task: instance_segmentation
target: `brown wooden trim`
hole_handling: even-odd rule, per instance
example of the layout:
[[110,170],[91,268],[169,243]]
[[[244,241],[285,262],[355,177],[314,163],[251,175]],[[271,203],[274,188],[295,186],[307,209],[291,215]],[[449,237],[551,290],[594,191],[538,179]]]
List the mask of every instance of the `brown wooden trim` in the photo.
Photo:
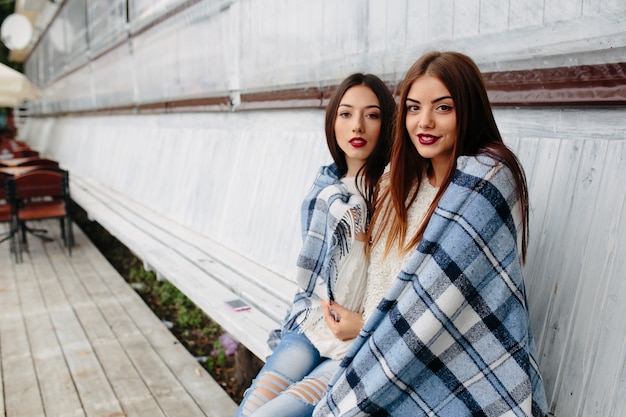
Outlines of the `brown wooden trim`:
[[93,110],[78,110],[66,111],[51,113],[47,113],[39,115],[34,113],[31,117],[35,117],[39,116],[46,117],[61,117],[80,116],[103,115],[124,114],[128,114],[136,112],[136,107],[131,105],[126,106],[110,107]]
[[286,89],[282,90],[248,93],[241,94],[240,101],[238,108],[242,110],[263,109],[294,108],[321,108],[325,106],[325,99],[328,95],[327,90],[333,86],[327,88],[311,87]]
[[249,93],[245,93],[241,95],[241,102],[269,102],[294,100],[311,101],[322,101],[324,93],[320,88],[314,87],[309,88],[301,88],[272,91]]
[[189,109],[197,111],[204,110],[230,110],[230,98],[227,96],[222,96],[218,97],[205,97],[186,99],[177,100],[165,102],[147,103],[138,105],[137,108],[140,112],[163,112],[184,111],[184,109]]
[[495,106],[587,105],[597,105],[601,104],[620,105],[626,104],[626,63],[615,63],[514,71],[493,72],[483,74],[491,103]]
[[[626,105],[626,62],[603,64],[513,71],[492,72],[483,74],[490,101],[493,106],[525,106],[588,105]],[[334,90],[338,86],[334,85],[323,89],[315,88],[306,88],[271,91],[249,94],[242,94],[241,99],[242,107],[249,107],[253,103],[263,103],[265,108],[283,102],[311,103],[308,107],[323,107]],[[398,85],[387,83],[388,87],[397,96],[399,90]]]

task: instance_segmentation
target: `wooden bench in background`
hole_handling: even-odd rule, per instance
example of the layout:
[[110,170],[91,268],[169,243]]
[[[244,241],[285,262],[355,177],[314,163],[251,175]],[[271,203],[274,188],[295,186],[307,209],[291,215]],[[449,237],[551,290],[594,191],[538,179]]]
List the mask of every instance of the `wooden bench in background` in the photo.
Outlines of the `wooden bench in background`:
[[[86,211],[90,220],[97,222],[126,246],[143,261],[146,269],[155,271],[159,279],[167,279],[216,322],[263,361],[268,353],[266,342],[270,330],[278,328],[296,290],[296,285],[291,281],[253,262],[204,236],[190,230],[88,177],[72,172],[70,176],[70,191],[73,201]],[[251,305],[251,310],[235,312],[226,305],[225,301],[240,297]]]

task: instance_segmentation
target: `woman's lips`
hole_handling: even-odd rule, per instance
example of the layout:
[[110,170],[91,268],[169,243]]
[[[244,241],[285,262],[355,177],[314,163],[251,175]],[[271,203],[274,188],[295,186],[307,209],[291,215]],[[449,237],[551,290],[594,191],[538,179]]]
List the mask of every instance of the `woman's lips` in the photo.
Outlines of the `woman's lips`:
[[435,143],[439,138],[439,137],[428,134],[419,134],[417,135],[418,137],[419,143],[425,145],[429,145]]
[[356,148],[358,148],[366,146],[367,142],[366,140],[360,137],[355,137],[349,140],[350,145]]

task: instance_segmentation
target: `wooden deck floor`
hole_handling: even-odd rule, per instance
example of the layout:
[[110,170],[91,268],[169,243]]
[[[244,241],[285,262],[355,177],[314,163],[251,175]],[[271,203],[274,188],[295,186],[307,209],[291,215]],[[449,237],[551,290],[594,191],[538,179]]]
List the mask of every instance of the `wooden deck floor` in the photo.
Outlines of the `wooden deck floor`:
[[53,234],[54,242],[42,243],[39,239],[29,236],[30,249],[21,264],[16,264],[9,251],[8,241],[0,244],[0,376],[2,387],[0,394],[0,417],[64,417],[68,416],[105,417],[124,416],[159,417],[232,416],[237,408],[232,400],[176,339],[77,227],[75,231],[76,246],[70,258],[60,242],[57,223],[53,221],[42,224]]

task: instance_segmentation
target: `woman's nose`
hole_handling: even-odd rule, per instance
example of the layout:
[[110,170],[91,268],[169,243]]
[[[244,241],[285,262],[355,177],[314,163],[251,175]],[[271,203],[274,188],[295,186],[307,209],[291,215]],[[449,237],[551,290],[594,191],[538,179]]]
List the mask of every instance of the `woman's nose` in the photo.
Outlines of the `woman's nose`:
[[431,116],[428,112],[423,112],[421,115],[418,125],[421,128],[432,128],[433,126],[432,127],[433,120]]

